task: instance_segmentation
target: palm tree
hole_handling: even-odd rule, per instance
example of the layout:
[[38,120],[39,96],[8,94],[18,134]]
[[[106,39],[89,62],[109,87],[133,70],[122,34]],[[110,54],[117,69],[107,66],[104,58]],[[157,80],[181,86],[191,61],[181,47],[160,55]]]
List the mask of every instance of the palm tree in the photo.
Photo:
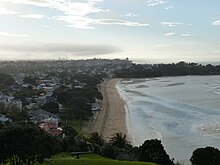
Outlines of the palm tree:
[[102,135],[97,132],[92,132],[89,137],[88,141],[93,144],[97,144],[97,145],[101,146],[105,143],[104,142]]
[[102,135],[97,132],[92,132],[94,133],[91,133],[88,139],[88,142],[90,142],[92,147],[93,148],[91,148],[93,152],[97,154],[101,154],[101,152],[102,154],[101,149],[104,144],[104,140],[102,136]]
[[113,146],[120,148],[128,148],[130,145],[130,143],[127,139],[126,134],[121,133],[117,132],[119,133],[115,133],[114,136],[113,134],[109,141],[109,143]]

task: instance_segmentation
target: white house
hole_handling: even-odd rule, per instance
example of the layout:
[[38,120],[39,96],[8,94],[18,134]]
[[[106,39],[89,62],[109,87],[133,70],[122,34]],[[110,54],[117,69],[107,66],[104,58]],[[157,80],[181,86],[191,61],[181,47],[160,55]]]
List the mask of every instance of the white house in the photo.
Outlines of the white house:
[[19,99],[13,99],[9,104],[11,107],[15,107],[19,109],[20,110],[22,110],[22,101]]
[[11,120],[5,116],[6,115],[0,114],[0,122],[4,124],[6,122]]

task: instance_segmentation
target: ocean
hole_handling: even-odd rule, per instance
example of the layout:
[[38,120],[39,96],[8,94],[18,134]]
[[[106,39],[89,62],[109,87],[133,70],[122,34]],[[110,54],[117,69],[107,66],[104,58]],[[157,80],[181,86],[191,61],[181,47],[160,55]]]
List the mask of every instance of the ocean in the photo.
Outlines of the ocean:
[[126,102],[126,122],[128,130],[128,133],[131,138],[133,145],[140,146],[146,139],[160,139],[168,154],[177,161],[188,163],[193,151],[197,148],[209,146],[212,146],[220,149],[220,76],[180,76],[178,77],[167,77],[138,79],[125,79],[118,82],[116,86],[122,99]]

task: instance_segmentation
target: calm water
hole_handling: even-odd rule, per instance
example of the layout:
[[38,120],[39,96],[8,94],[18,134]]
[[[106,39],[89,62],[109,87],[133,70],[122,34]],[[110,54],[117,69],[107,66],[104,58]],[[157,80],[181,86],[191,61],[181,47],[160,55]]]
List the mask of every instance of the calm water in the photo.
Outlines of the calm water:
[[169,155],[175,158],[176,161],[185,160],[189,159],[191,157],[193,150],[199,147],[212,146],[216,147],[220,149],[220,76],[183,76],[181,77],[169,77],[146,79],[137,79],[123,80],[117,84],[117,88],[121,96],[127,104],[127,121],[128,131],[133,141],[133,145],[140,145],[147,139],[161,139],[164,146]]

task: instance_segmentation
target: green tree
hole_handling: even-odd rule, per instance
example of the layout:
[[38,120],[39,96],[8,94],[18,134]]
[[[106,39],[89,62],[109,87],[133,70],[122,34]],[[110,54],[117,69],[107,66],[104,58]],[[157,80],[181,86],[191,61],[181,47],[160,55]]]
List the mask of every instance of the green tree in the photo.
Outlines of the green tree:
[[0,139],[1,143],[0,148],[0,160],[3,162],[7,160],[9,161],[11,165],[21,165],[23,164],[32,165],[38,162],[38,163],[42,163],[45,158],[48,158],[55,154],[58,149],[57,141],[56,141],[54,137],[51,136],[38,127],[34,125],[30,124],[14,124],[4,127],[0,132]]
[[103,146],[102,151],[102,155],[106,157],[108,157],[114,159],[115,159],[119,151],[120,150],[116,147],[109,144],[107,144]]
[[65,133],[65,138],[63,140],[63,145],[62,143],[63,151],[67,151],[70,152],[74,151],[77,145],[78,140],[77,139],[78,131],[77,133],[76,129],[70,126],[64,126],[63,129],[64,135]]
[[102,136],[102,135],[97,132],[93,132],[89,135],[88,142],[90,142],[92,144],[92,148],[94,153],[101,154],[101,148],[104,144],[104,140]]
[[4,112],[5,110],[5,104],[2,102],[0,102],[0,113]]
[[49,112],[53,113],[57,113],[59,110],[59,104],[55,102],[47,102],[49,103],[45,103],[42,107],[42,109],[43,109]]
[[31,84],[32,85],[36,85],[37,79],[37,78],[29,76],[27,77],[25,77],[23,81],[25,83]]
[[139,149],[139,160],[141,161],[152,162],[164,165],[173,165],[173,163],[170,159],[169,156],[164,149],[163,145],[162,145],[160,140],[154,139],[152,140],[146,140]]
[[190,160],[192,164],[193,165],[219,165],[220,163],[220,152],[217,148],[211,147],[207,147],[205,148],[199,148],[194,151]]
[[8,115],[10,119],[12,119],[13,122],[28,121],[29,121],[29,117],[30,118],[27,110],[23,109],[24,110],[21,110],[16,107],[12,106],[11,108],[10,106],[8,113],[7,111],[7,115]]
[[63,131],[66,136],[73,136],[74,137],[78,135],[78,134],[76,130],[76,129],[71,126],[67,126],[69,125],[63,127]]
[[104,140],[102,136],[102,135],[97,132],[92,132],[89,137],[88,140],[90,143],[100,145],[98,146],[102,146],[104,144]]
[[0,73],[0,83],[2,83],[7,86],[13,85],[15,82],[15,81],[10,75],[2,73]]
[[119,148],[121,149],[125,148],[123,149],[130,147],[130,143],[129,142],[127,139],[126,135],[122,133],[118,133],[120,132],[116,133],[110,138],[109,142],[111,145]]

